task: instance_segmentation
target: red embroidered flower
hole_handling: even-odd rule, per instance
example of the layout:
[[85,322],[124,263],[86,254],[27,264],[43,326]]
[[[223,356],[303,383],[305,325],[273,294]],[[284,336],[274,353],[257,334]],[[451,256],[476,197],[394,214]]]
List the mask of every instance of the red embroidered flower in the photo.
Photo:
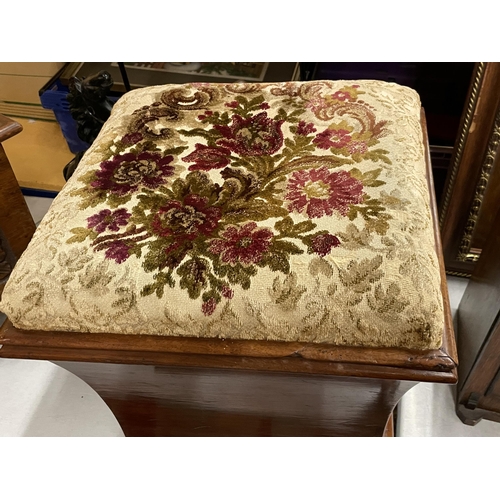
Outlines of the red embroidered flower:
[[218,145],[224,146],[243,156],[255,156],[270,155],[276,153],[281,147],[283,143],[283,135],[281,130],[281,126],[284,120],[275,120],[268,118],[266,112],[262,112],[254,116],[248,118],[244,118],[236,114],[232,116],[232,124],[229,126],[216,125],[215,128],[222,134],[224,138],[217,141]]
[[133,132],[133,133],[126,134],[126,135],[122,137],[121,142],[124,144],[129,145],[133,145],[137,143],[143,139],[143,135],[141,133],[137,132]]
[[203,170],[208,171],[214,169],[218,169],[223,168],[230,163],[229,156],[231,152],[229,149],[222,147],[210,147],[198,143],[195,146],[195,151],[191,153],[187,156],[182,158],[185,162],[193,162],[195,163],[188,168],[192,171],[197,170]]
[[102,162],[100,166],[101,170],[96,173],[97,179],[91,183],[92,187],[104,190],[114,194],[121,195],[136,191],[142,186],[150,189],[154,189],[163,184],[165,177],[171,176],[174,171],[174,167],[169,163],[173,160],[173,156],[168,156],[162,157],[159,153],[143,152],[138,154],[134,153],[129,153],[117,155],[110,160]]
[[123,262],[128,259],[129,255],[129,248],[125,242],[119,241],[113,241],[108,244],[108,247],[105,253],[106,258],[115,260],[119,264]]
[[236,101],[231,101],[233,102],[226,103],[225,106],[231,108],[237,108],[239,105],[240,104]]
[[308,134],[316,132],[316,128],[315,128],[313,123],[309,123],[305,124],[307,123],[303,120],[299,122],[297,129],[297,134],[300,135],[307,136]]
[[321,234],[316,236],[312,239],[311,246],[311,250],[319,255],[323,257],[330,253],[332,248],[340,245],[340,240],[336,236],[329,234]]
[[261,109],[266,110],[264,109],[269,109],[270,107],[270,106],[267,102],[263,102],[259,107]]
[[353,141],[347,146],[347,150],[348,150],[350,154],[362,154],[367,152],[368,151],[368,147],[366,143],[362,141]]
[[253,264],[258,263],[261,259],[263,254],[269,249],[273,233],[268,229],[257,229],[257,224],[251,221],[240,228],[234,227],[229,227],[222,235],[222,239],[213,239],[209,248],[210,252],[220,255],[222,261],[227,263],[234,264],[238,262],[245,264]]
[[212,234],[217,227],[221,216],[221,212],[219,208],[208,205],[208,199],[194,194],[190,194],[185,197],[182,203],[176,200],[171,201],[159,209],[152,219],[151,226],[154,233],[163,237],[173,237],[175,241],[171,249],[177,249],[182,242],[194,240],[199,234],[206,235]]
[[363,186],[361,182],[353,177],[346,171],[329,172],[328,168],[322,166],[321,168],[294,172],[287,186],[288,191],[285,198],[290,201],[288,207],[290,211],[301,212],[305,211],[310,218],[317,218],[332,214],[336,211],[343,215],[347,214],[350,205],[360,203],[363,196]]
[[232,299],[234,296],[234,291],[226,285],[225,284],[222,288],[221,292],[223,297],[227,299]]
[[328,149],[332,147],[337,148],[341,148],[347,145],[352,139],[348,130],[342,129],[334,130],[330,129],[326,129],[326,130],[318,134],[313,141],[319,148],[324,149]]
[[213,112],[208,110],[203,114],[198,116],[198,119],[202,121],[206,119],[208,117],[212,115],[213,113]]
[[212,297],[213,298],[210,298],[202,304],[202,311],[205,316],[209,316],[213,314],[215,311],[217,305],[217,301]]
[[128,220],[131,216],[126,209],[122,208],[112,212],[108,209],[103,210],[96,214],[87,218],[88,227],[89,229],[94,228],[97,233],[101,233],[106,230],[113,231],[119,231],[119,226],[127,226]]

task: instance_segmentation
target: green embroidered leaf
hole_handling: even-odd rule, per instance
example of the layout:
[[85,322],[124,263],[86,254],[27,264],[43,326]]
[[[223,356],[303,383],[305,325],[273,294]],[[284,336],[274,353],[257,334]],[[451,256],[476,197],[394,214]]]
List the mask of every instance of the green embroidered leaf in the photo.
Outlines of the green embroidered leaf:
[[214,299],[216,303],[220,303],[222,297],[216,290],[212,289],[207,292],[202,293],[202,298],[203,302],[207,302],[211,299]]
[[132,214],[142,217],[144,214],[145,210],[149,210],[154,211],[158,210],[162,206],[163,206],[174,197],[172,191],[168,190],[170,196],[167,194],[154,193],[144,194],[138,194],[137,199],[141,202],[132,208]]
[[290,266],[287,254],[279,252],[268,251],[261,260],[258,264],[259,267],[269,267],[273,271],[280,271],[286,274],[290,273]]
[[257,273],[255,266],[244,266],[239,263],[232,265],[223,265],[216,256],[214,259],[214,271],[221,277],[226,277],[231,284],[240,284],[244,290],[249,289],[251,284],[251,277]]
[[[379,150],[374,150],[364,154],[363,157],[366,159],[370,159],[375,162],[379,161],[377,160],[382,160],[383,162],[388,164],[392,164],[391,160],[385,155],[389,153],[389,151],[381,149],[377,149]],[[353,158],[354,160],[354,156],[353,154]]]
[[271,243],[270,249],[272,252],[281,253],[287,254],[298,255],[302,254],[303,252],[297,245],[291,242],[283,240],[273,240],[272,245]]
[[269,203],[263,200],[258,199],[254,199],[248,202],[242,199],[238,199],[231,203],[224,217],[226,222],[229,224],[237,224],[252,221],[262,221],[271,218],[278,218],[288,215],[288,210]]
[[145,285],[141,291],[141,296],[147,296],[156,293],[157,297],[161,299],[163,297],[165,284],[174,289],[175,283],[170,272],[168,273],[161,272],[154,275],[153,278],[155,280],[152,284]]
[[290,216],[286,216],[281,220],[276,222],[274,228],[278,231],[283,234],[288,235],[292,230],[294,225],[293,221]]
[[71,231],[74,235],[65,242],[68,243],[78,243],[83,242],[86,238],[95,239],[97,235],[94,230],[81,227],[71,229]]
[[250,100],[250,101],[248,104],[248,108],[258,108],[265,100],[264,96],[262,94],[260,95],[259,95]]
[[217,138],[222,137],[221,133],[215,129],[211,129],[210,131],[205,130],[201,128],[195,128],[190,130],[179,130],[178,132],[183,135],[189,137],[202,137],[208,140],[208,141],[213,140]]
[[384,181],[376,180],[382,171],[382,168],[372,170],[365,172],[361,172],[358,168],[353,168],[349,173],[355,178],[362,182],[363,186],[374,187],[378,187],[386,184]]
[[78,176],[78,181],[82,182],[83,183],[87,186],[88,185],[92,182],[96,180],[96,174],[98,170],[93,170],[88,172],[87,172],[79,177]]
[[163,156],[172,155],[179,155],[183,153],[187,148],[188,150],[188,146],[178,146],[180,147],[175,147],[167,149],[163,152]]
[[209,269],[209,263],[204,259],[194,258],[189,260],[177,269],[177,274],[182,277],[179,283],[182,289],[187,289],[189,297],[192,299],[197,299],[200,295],[203,289],[207,288]]
[[366,222],[366,226],[369,231],[375,230],[379,235],[385,235],[389,227],[388,221],[392,219],[391,215],[384,213],[386,209],[378,199],[372,199],[366,194],[364,201],[364,205],[351,205],[347,214],[349,220],[353,221],[360,214]]
[[274,120],[278,121],[279,120],[285,120],[285,122],[287,118],[287,114],[286,112],[283,108],[279,108],[279,109],[275,117],[274,116]]
[[294,224],[290,216],[288,216],[279,221],[276,222],[274,228],[284,237],[288,237],[292,238],[297,237],[302,234],[311,231],[316,228],[316,224],[309,220]]

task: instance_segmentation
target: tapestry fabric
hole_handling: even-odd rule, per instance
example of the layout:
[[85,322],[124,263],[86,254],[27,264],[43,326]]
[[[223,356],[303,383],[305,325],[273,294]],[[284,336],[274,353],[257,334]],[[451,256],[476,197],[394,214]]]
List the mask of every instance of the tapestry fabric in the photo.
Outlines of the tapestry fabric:
[[444,320],[440,278],[430,207],[418,94],[409,88],[377,80],[226,84],[200,83],[143,88],[126,93],[115,105],[108,121],[73,175],[53,203],[7,283],[0,306],[17,328],[25,329],[312,342],[354,346],[436,348],[441,345]]

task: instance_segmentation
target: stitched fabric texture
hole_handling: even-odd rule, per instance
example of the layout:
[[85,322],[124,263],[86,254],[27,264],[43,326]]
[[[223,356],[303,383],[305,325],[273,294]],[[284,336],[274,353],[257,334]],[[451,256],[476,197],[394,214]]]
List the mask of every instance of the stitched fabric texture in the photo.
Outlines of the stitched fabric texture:
[[310,82],[163,85],[128,92],[115,104],[112,115],[41,223],[6,286],[0,306],[17,328],[30,329],[315,342],[356,346],[404,347],[423,349],[440,347],[444,320],[439,271],[431,219],[418,94],[407,87],[376,81],[314,81]]

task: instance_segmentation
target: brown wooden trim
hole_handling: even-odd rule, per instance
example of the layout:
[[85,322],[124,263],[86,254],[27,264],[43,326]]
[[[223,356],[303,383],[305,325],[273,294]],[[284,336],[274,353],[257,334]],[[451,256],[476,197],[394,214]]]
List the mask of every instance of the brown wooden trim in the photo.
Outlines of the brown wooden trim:
[[5,116],[0,114],[0,143],[16,135],[21,132],[23,128],[21,124]]
[[123,353],[105,349],[95,350],[88,350],[84,348],[69,349],[65,348],[22,347],[4,344],[0,352],[0,357],[24,359],[38,359],[60,361],[76,361],[106,363],[149,365],[171,367],[195,367],[243,370],[247,371],[313,375],[318,376],[335,376],[369,378],[376,378],[385,380],[416,381],[453,384],[457,382],[454,372],[442,372],[435,370],[422,370],[411,367],[403,368],[387,366],[380,364],[367,365],[356,363],[352,363],[312,361],[293,358],[264,358],[237,356],[215,355],[195,355],[188,353],[180,353],[176,354],[156,352],[129,352]]
[[432,217],[437,258],[438,258],[441,281],[441,289],[443,300],[444,314],[445,316],[444,321],[443,342],[441,350],[445,355],[449,356],[449,362],[455,364],[455,374],[458,363],[458,357],[454,331],[445,269],[445,265],[443,257],[443,251],[440,234],[438,212],[435,196],[432,168],[425,115],[425,111],[422,107],[421,114],[421,120],[427,172],[427,178],[430,197],[430,204]]
[[451,202],[452,192],[462,159],[462,157],[467,139],[475,114],[477,104],[479,100],[481,87],[486,67],[486,63],[480,62],[475,64],[467,97],[466,96],[464,111],[462,115],[459,127],[459,133],[457,137],[451,162],[451,167],[449,168],[447,178],[445,182],[445,189],[439,209],[440,219],[440,227],[442,227],[444,220]]

